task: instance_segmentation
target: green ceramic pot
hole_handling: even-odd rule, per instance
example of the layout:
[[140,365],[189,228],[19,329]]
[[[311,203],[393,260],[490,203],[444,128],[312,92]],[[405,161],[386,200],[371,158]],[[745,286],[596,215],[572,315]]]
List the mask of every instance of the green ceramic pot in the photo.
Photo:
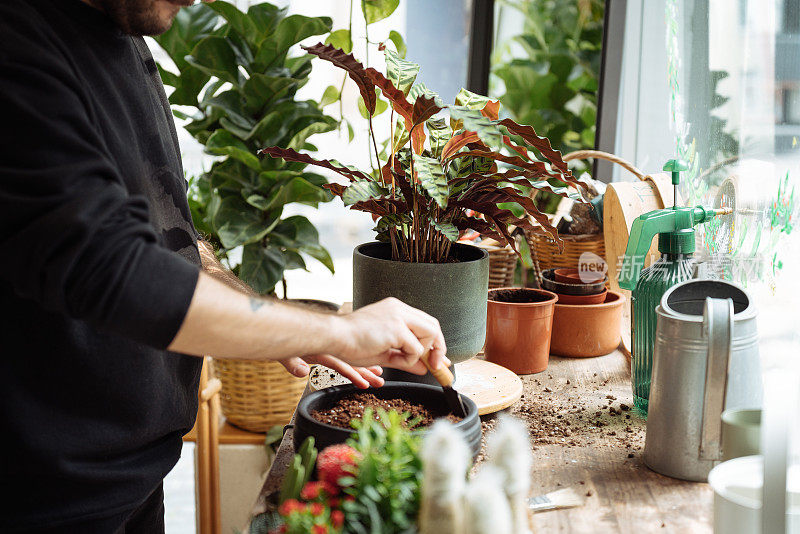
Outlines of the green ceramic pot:
[[[484,345],[486,326],[489,256],[486,250],[466,244],[456,243],[453,247],[453,252],[458,262],[440,264],[399,262],[391,260],[390,244],[374,242],[360,245],[354,251],[353,262],[353,308],[357,309],[388,297],[394,297],[437,318],[445,338],[448,358],[454,363],[466,360],[478,354]],[[432,376],[421,377],[400,371],[388,369],[383,373],[386,379],[429,383],[436,384]]]

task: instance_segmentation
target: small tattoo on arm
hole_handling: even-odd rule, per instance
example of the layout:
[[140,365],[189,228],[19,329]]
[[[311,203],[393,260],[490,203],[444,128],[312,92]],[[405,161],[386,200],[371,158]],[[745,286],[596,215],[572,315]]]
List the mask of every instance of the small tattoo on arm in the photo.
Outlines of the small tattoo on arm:
[[253,297],[249,297],[249,303],[252,311],[255,312],[267,303],[265,300],[259,298]]

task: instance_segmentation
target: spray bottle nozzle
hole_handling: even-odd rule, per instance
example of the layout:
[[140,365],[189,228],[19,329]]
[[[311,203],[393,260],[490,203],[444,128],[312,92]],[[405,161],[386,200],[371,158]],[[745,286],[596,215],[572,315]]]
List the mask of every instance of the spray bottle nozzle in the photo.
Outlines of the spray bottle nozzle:
[[677,209],[678,205],[678,187],[680,183],[680,172],[690,169],[689,168],[688,164],[684,161],[680,159],[671,159],[666,162],[662,169],[662,170],[671,172],[671,182],[673,186],[674,200],[673,209]]

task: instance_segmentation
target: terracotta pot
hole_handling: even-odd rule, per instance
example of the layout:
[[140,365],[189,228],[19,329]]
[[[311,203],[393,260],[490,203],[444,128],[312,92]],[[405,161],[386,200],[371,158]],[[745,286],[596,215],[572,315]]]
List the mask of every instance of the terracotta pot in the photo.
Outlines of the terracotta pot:
[[607,294],[607,290],[604,289],[601,293],[590,295],[567,295],[556,292],[558,296],[558,304],[575,305],[587,305],[600,304],[606,301]]
[[558,268],[554,270],[555,281],[563,283],[581,283],[580,277],[577,269],[573,268]]
[[[559,297],[555,294],[546,290],[513,288],[490,289],[487,311],[487,331],[485,353],[487,360],[505,367],[518,374],[528,374],[541,372],[547,368],[549,357],[554,305]],[[499,302],[490,299],[500,291],[512,291],[516,294],[533,296],[539,301],[533,302]]]
[[626,298],[619,292],[609,290],[604,303],[589,305],[570,305],[558,303],[555,306],[551,344],[551,352],[555,355],[570,357],[593,357],[607,354],[615,350],[619,346],[621,339],[621,331],[622,311]]
[[563,283],[555,280],[555,269],[550,269],[542,272],[541,283],[541,288],[558,294],[571,295],[589,295],[602,293],[606,288],[605,284],[608,278],[591,283]]
[[584,283],[593,283],[601,281],[605,278],[604,273],[588,272],[584,272],[582,276],[578,269],[574,268],[558,268],[553,270],[555,281],[563,283],[579,284]]

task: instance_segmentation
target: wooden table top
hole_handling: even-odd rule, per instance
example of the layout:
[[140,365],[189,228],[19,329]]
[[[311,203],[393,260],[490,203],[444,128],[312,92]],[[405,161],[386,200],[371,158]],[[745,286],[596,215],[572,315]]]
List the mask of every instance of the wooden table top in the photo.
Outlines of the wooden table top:
[[[680,481],[660,475],[648,469],[641,460],[644,444],[645,420],[633,409],[628,360],[619,351],[602,357],[579,359],[551,357],[549,369],[541,373],[521,377],[524,389],[522,400],[506,411],[527,420],[531,433],[533,453],[532,495],[538,495],[573,486],[587,496],[585,504],[579,508],[542,512],[531,516],[533,532],[556,532],[575,533],[596,532],[643,533],[650,532],[703,533],[712,531],[712,492],[707,484]],[[292,433],[290,428],[285,435],[254,510],[258,514],[266,509],[267,497],[277,490],[293,456]],[[497,419],[490,416],[483,421],[484,433],[490,432]]]

